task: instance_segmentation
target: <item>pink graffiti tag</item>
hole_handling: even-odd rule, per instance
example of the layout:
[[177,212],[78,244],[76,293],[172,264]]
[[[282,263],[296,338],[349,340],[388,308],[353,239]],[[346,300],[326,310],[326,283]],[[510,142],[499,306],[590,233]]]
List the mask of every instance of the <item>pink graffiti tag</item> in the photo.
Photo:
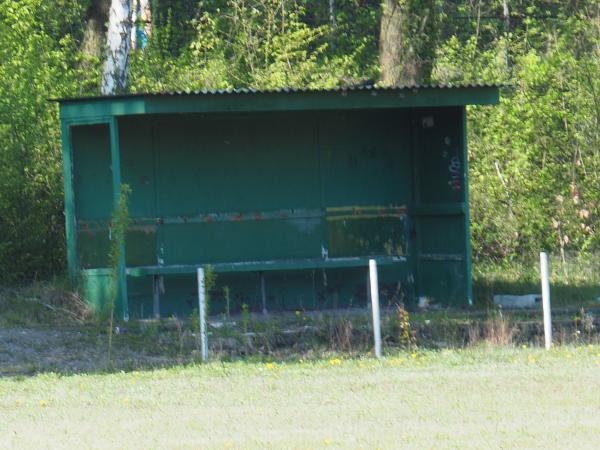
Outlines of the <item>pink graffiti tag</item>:
[[461,165],[460,160],[458,156],[453,156],[450,161],[448,169],[450,175],[450,179],[448,183],[452,190],[458,191],[461,190]]

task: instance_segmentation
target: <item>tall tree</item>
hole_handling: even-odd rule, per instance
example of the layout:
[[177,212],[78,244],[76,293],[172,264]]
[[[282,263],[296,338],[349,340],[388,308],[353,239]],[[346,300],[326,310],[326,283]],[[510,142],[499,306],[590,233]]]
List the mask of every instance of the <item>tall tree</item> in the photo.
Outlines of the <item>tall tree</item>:
[[109,15],[109,24],[107,38],[107,57],[104,66],[102,85],[101,90],[103,95],[108,95],[123,91],[126,87],[127,75],[127,69],[130,46],[131,14],[131,0],[112,0]]
[[84,31],[83,40],[81,48],[84,55],[95,58],[100,58],[105,36],[105,23],[107,23],[110,4],[110,0],[92,0],[86,13],[86,21]]
[[381,69],[381,82],[385,85],[409,85],[417,83],[426,83],[430,81],[439,31],[438,27],[439,21],[438,15],[437,0],[383,0],[380,26],[379,49],[379,57]]

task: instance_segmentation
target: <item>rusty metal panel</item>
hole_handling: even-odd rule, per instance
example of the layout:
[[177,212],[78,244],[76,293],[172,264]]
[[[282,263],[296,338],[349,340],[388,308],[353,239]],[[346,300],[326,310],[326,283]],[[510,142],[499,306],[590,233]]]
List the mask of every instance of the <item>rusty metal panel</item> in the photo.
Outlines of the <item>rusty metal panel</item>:
[[373,218],[350,217],[333,220],[329,220],[327,226],[327,237],[329,257],[382,255],[391,256],[405,256],[406,252],[404,218],[403,216],[371,217]]

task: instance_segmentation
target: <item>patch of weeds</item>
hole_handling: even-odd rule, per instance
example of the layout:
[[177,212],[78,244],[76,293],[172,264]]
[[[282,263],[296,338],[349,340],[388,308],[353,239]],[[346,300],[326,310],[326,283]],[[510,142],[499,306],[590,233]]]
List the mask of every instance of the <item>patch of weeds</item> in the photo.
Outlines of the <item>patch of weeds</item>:
[[69,326],[87,324],[92,317],[92,312],[77,291],[70,290],[60,278],[54,281],[36,282],[29,285],[10,287],[0,287],[0,326],[8,327],[21,326]]
[[244,303],[241,306],[242,328],[243,333],[248,333],[250,321],[249,307],[248,304]]
[[469,329],[469,345],[474,346],[478,345],[483,341],[489,346],[494,346],[505,347],[514,345],[515,338],[518,332],[518,328],[512,324],[510,319],[502,313],[501,309],[491,311],[489,316],[485,321],[473,323]]
[[409,350],[416,346],[417,341],[416,338],[416,334],[411,325],[410,316],[403,303],[399,303],[396,308],[397,312],[398,319],[399,333],[398,338],[400,346],[409,349]]
[[125,264],[123,250],[125,247],[126,235],[129,222],[129,216],[128,201],[131,190],[128,184],[121,184],[118,200],[112,215],[111,226],[111,240],[108,257],[109,265],[111,272],[111,290],[108,307],[108,332],[107,355],[107,363],[110,368],[112,365],[112,349],[114,326],[115,321],[114,318],[116,302],[119,297],[124,295],[120,287],[120,281],[125,275],[123,268]]
[[[494,307],[493,300],[493,294],[511,294],[520,295],[540,292],[539,258],[537,254],[508,261],[475,261],[473,267],[473,279],[474,299],[477,307],[485,309]],[[598,306],[596,298],[600,295],[600,259],[597,254],[582,253],[567,255],[564,259],[557,255],[549,255],[550,278],[552,294],[552,302],[554,307],[591,307]]]

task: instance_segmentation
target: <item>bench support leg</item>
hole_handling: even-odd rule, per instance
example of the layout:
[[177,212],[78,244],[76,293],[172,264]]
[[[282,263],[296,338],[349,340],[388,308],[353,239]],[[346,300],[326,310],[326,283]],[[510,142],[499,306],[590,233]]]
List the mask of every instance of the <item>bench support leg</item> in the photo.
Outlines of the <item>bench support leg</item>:
[[367,271],[366,276],[366,307],[367,309],[371,309],[371,304],[372,300],[371,296],[370,277],[370,271]]
[[156,319],[160,319],[160,275],[153,275],[153,317]]
[[260,272],[261,291],[262,305],[262,312],[265,316],[267,313],[267,308],[266,304],[267,300],[266,295],[266,284],[265,279],[264,272]]
[[312,270],[312,306],[313,310],[316,310],[317,301],[316,300],[317,296],[316,293],[315,270]]

